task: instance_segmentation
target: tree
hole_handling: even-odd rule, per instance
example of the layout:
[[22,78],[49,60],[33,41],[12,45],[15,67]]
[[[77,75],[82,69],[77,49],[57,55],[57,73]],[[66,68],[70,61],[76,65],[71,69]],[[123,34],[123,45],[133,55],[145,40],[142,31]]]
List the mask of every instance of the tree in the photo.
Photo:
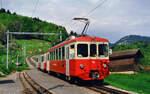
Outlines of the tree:
[[14,12],[13,15],[16,15],[16,12]]
[[6,13],[6,10],[3,8],[1,8],[0,11],[0,13]]
[[11,13],[8,9],[7,12],[8,14],[12,14]]
[[5,44],[6,42],[6,32],[5,34],[6,30],[6,27],[2,24],[0,22],[0,40],[2,44]]

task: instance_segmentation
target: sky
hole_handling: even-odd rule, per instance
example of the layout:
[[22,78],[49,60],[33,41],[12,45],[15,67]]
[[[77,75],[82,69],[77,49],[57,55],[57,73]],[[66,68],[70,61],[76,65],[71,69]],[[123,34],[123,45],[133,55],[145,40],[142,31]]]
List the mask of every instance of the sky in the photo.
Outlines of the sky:
[[[90,25],[87,34],[90,35],[105,38],[109,40],[109,41],[113,43],[120,39],[121,38],[127,35],[133,35],[150,36],[150,0],[0,0],[2,1],[1,6],[2,7],[6,9],[8,9],[12,12],[16,12],[18,14],[25,16],[34,17],[38,17],[42,20],[54,23],[63,26],[67,29],[68,33],[72,30],[80,34],[85,24],[82,23],[78,21],[71,20],[75,17],[84,17],[89,18],[90,22]],[[93,11],[91,13],[90,11],[100,4],[101,6],[97,8]],[[88,16],[89,11],[90,13]]]

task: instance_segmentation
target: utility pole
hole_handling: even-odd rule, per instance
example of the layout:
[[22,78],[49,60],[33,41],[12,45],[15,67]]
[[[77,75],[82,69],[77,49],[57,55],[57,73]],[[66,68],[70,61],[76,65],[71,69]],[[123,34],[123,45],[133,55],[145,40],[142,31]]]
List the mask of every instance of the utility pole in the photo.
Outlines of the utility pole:
[[18,56],[17,54],[17,64],[19,62],[18,59],[19,54]]
[[24,61],[25,63],[26,53],[26,43],[24,41]]
[[9,61],[8,60],[9,48],[9,29],[7,32],[7,52],[6,65],[7,70],[8,69],[8,65]]

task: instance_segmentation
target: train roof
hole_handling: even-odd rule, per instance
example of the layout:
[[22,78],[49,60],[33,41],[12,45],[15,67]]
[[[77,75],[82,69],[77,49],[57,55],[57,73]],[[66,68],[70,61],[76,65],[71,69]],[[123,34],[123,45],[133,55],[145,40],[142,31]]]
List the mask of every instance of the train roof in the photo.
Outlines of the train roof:
[[88,36],[81,36],[83,37],[79,37],[69,40],[67,40],[57,45],[56,45],[53,47],[47,50],[46,52],[48,52],[59,47],[67,44],[70,43],[78,41],[92,41],[99,42],[97,41],[102,42],[108,42],[108,40],[103,38],[96,37]]

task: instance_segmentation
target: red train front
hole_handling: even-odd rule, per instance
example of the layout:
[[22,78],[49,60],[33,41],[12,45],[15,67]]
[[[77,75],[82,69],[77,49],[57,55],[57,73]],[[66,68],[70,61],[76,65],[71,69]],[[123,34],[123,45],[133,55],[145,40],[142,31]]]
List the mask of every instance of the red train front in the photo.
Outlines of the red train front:
[[47,51],[48,52],[44,53],[48,55],[42,55],[42,57],[45,56],[47,56],[46,65],[48,65],[46,69],[47,71],[52,72],[53,72],[65,75],[66,77],[70,79],[73,78],[79,78],[83,80],[101,80],[105,78],[105,77],[109,75],[109,44],[107,39],[100,38],[96,37],[83,36],[81,37],[73,38],[55,46]]

